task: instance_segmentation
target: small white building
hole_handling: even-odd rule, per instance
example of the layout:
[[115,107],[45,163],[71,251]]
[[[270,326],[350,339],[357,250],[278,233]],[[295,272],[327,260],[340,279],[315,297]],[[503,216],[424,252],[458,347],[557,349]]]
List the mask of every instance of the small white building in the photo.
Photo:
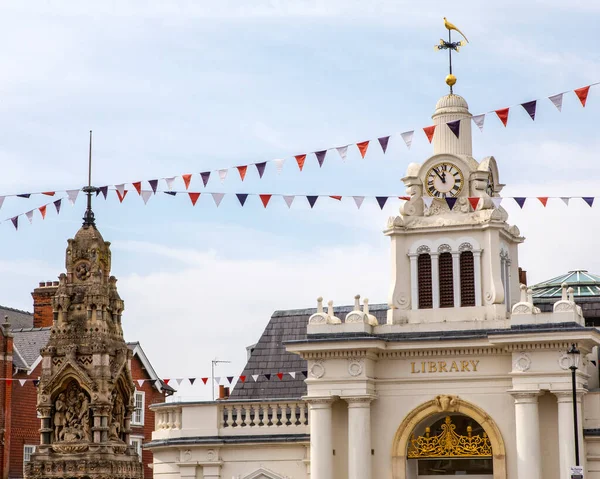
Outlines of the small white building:
[[[276,312],[250,356],[244,376],[306,369],[306,377],[239,382],[228,401],[155,405],[157,428],[149,445],[154,455],[155,478],[256,479],[421,479],[464,474],[473,479],[567,479],[576,462],[573,399],[576,395],[579,457],[588,479],[600,479],[600,392],[598,388],[597,347],[600,343],[600,330],[586,326],[582,312],[566,285],[546,313],[533,304],[532,292],[519,282],[518,245],[524,241],[498,201],[502,187],[494,157],[477,160],[472,155],[471,118],[466,101],[456,94],[440,98],[433,117],[436,126],[432,156],[421,164],[411,164],[403,181],[410,199],[401,207],[401,215],[389,219],[385,233],[391,240],[392,277],[388,304],[371,306],[356,299],[354,307],[323,310],[321,300],[317,309]],[[570,348],[574,345],[581,355],[573,394]]]

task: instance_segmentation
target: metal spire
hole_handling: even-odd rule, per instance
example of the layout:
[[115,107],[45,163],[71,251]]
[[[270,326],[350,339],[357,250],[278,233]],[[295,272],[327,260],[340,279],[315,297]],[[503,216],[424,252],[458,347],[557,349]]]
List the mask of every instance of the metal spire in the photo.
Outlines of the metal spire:
[[[443,50],[447,49],[449,53],[449,73],[446,77],[445,82],[449,86],[450,90],[450,94],[453,94],[453,87],[457,80],[452,71],[452,51],[456,51],[458,53],[461,46],[463,46],[468,42],[460,30],[456,26],[451,23],[444,16],[444,24],[448,31],[448,41],[441,39],[439,44],[434,47],[437,50]],[[461,41],[456,42],[452,42],[451,33],[453,29],[458,32],[465,38],[465,42]]]
[[90,130],[89,148],[88,169],[88,185],[81,190],[87,195],[87,207],[83,219],[83,226],[87,227],[91,226],[95,228],[95,219],[94,214],[92,210],[92,193],[96,193],[100,190],[96,187],[92,186],[91,182],[92,174],[92,130]]

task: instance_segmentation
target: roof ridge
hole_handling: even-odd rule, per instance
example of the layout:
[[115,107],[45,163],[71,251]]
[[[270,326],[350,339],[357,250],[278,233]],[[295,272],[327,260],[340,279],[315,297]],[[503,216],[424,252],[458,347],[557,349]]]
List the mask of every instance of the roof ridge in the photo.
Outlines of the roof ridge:
[[19,328],[11,329],[11,332],[26,332],[41,331],[50,330],[53,328],[49,326],[45,327],[37,327],[23,328]]
[[33,316],[33,313],[29,312],[30,311],[21,310],[19,309],[6,306],[0,305],[0,309],[10,311],[28,315]]

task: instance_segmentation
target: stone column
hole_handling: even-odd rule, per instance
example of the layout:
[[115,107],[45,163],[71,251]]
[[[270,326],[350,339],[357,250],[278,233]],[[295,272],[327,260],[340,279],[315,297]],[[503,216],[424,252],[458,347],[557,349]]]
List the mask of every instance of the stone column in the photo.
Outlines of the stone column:
[[417,310],[419,306],[418,301],[418,264],[417,262],[418,258],[418,254],[409,254],[410,264],[411,290],[411,310]]
[[431,252],[430,255],[431,259],[432,285],[432,290],[433,308],[439,308],[440,306],[439,278],[439,256],[437,252]]
[[[574,440],[573,407],[572,394],[571,389],[563,391],[551,391],[557,397],[558,407],[558,426],[559,448],[559,466],[560,470],[559,475],[559,479],[570,479],[569,469],[571,465],[575,465]],[[581,417],[581,403],[582,393],[577,393],[577,404],[579,436],[579,454],[580,464],[585,464],[583,436]]]
[[310,456],[311,460],[310,469],[310,475],[311,479],[331,479],[333,476],[333,442],[332,419],[332,408],[333,398],[305,398],[309,405],[310,445]]
[[524,391],[522,392],[512,392],[515,402],[516,437],[517,465],[518,479],[542,479],[541,467],[540,427],[539,423],[538,396],[541,394],[537,391]]
[[482,306],[482,293],[481,264],[481,250],[473,250],[474,268],[474,273],[475,295],[475,306]]
[[371,451],[371,418],[370,403],[375,398],[368,396],[364,397],[358,397],[344,398],[348,405],[348,479],[372,479]]
[[452,252],[453,280],[454,306],[455,307],[461,307],[461,289],[460,266],[460,252],[456,252]]

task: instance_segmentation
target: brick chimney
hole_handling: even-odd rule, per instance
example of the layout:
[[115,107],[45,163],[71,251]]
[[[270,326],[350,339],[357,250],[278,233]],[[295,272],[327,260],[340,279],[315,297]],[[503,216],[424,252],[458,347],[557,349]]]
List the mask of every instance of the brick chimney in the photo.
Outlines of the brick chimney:
[[520,266],[518,269],[519,279],[519,283],[522,284],[527,285],[527,271],[523,270]]
[[38,287],[31,293],[33,298],[33,326],[37,328],[44,327],[51,327],[53,324],[53,316],[52,299],[58,289],[59,281],[49,281],[47,282],[40,282]]

